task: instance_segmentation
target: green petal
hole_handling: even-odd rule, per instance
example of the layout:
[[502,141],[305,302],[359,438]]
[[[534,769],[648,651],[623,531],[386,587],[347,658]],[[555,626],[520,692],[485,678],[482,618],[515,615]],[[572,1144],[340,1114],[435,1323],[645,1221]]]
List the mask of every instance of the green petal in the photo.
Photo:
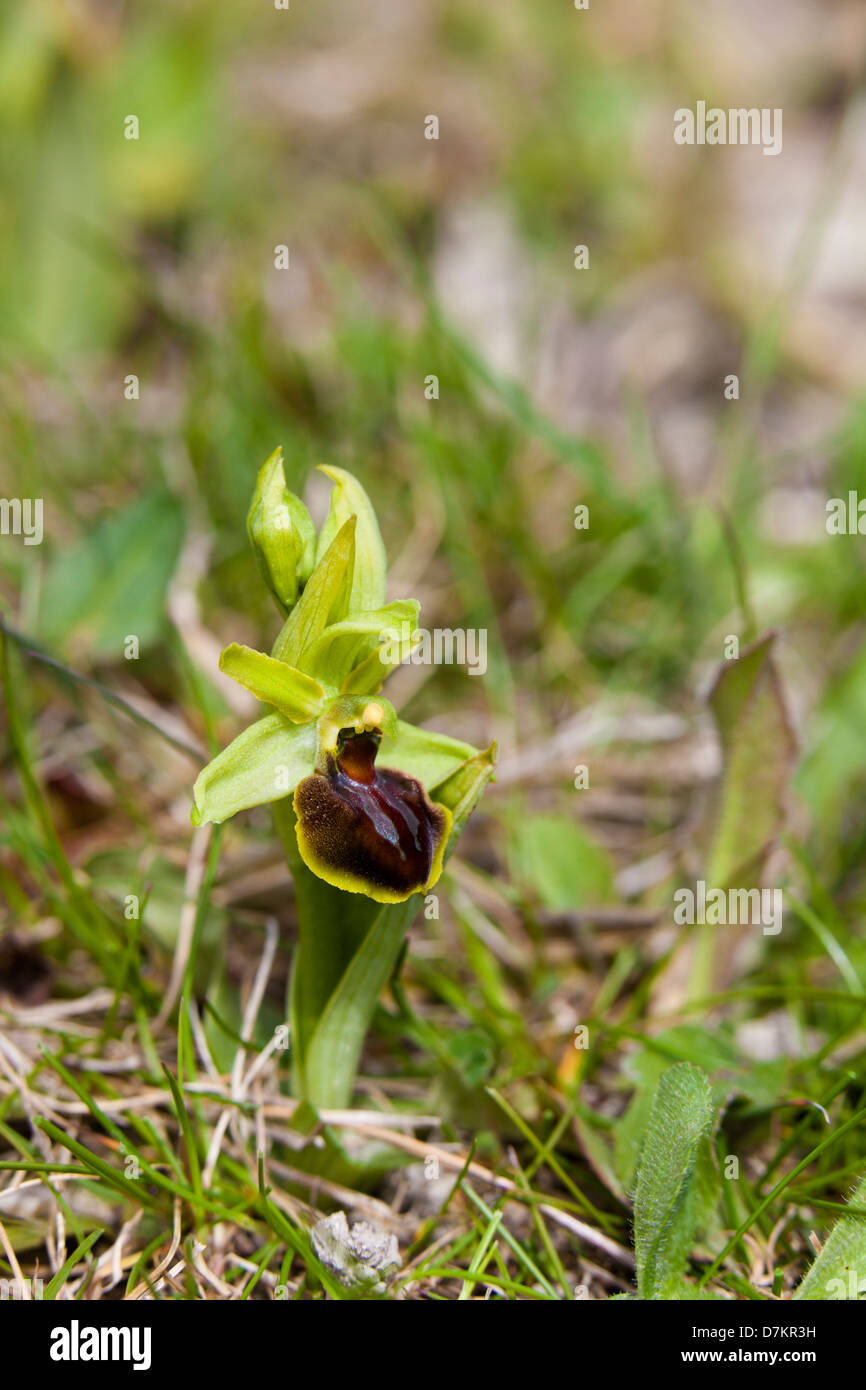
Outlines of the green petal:
[[[444,735],[422,729],[398,720],[395,735],[384,734],[378,756],[378,765],[383,768],[392,768],[416,779],[429,791],[447,778],[476,754],[476,749],[472,746]],[[434,800],[443,801],[437,792]]]
[[319,637],[329,623],[340,621],[346,616],[351,588],[355,553],[356,520],[353,516],[347,520],[337,533],[324,555],[319,559],[299,601],[289,616],[272,649],[272,657],[297,667],[306,648]]
[[250,691],[260,700],[273,706],[294,723],[302,723],[320,714],[325,697],[325,691],[318,681],[289,665],[243,645],[231,644],[220,655],[220,669]]
[[[371,612],[362,613],[338,623],[332,623],[305,651],[301,660],[302,668],[331,689],[342,690],[350,672],[381,646],[387,650],[393,646],[395,655],[401,647],[399,636],[404,622],[411,633],[415,632],[420,605],[412,599],[392,603]],[[354,689],[350,693],[368,693],[363,689]]]
[[317,559],[322,556],[343,524],[352,516],[357,518],[355,562],[349,609],[351,615],[380,608],[384,604],[387,567],[386,555],[374,509],[363,487],[351,473],[336,467],[321,465],[319,469],[336,483],[331,495],[329,515],[319,535]]
[[194,787],[193,824],[221,823],[241,810],[281,798],[292,792],[299,782],[314,770],[316,755],[316,725],[312,722],[300,725],[290,723],[280,714],[274,713],[258,721],[245,730],[200,773]]

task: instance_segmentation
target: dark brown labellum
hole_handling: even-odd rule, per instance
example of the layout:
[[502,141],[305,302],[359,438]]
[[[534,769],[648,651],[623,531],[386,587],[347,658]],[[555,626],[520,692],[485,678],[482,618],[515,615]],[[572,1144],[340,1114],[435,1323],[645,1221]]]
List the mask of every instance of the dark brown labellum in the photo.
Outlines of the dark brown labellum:
[[298,841],[302,856],[312,870],[327,881],[351,891],[364,892],[380,901],[402,901],[437,878],[451,818],[448,810],[430,801],[421,783],[392,769],[376,769],[375,760],[381,736],[377,730],[357,734],[354,729],[343,729],[338,736],[336,756],[328,759],[327,773],[317,772],[301,781],[295,792]]

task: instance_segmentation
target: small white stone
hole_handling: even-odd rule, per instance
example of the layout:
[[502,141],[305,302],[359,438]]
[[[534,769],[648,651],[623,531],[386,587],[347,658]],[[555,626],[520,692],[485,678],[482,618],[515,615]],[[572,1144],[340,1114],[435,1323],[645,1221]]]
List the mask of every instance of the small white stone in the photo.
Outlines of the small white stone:
[[320,1261],[348,1286],[373,1285],[378,1292],[384,1289],[383,1277],[387,1279],[400,1268],[401,1262],[396,1237],[367,1220],[354,1223],[350,1231],[345,1211],[338,1211],[316,1222],[311,1234],[314,1250]]

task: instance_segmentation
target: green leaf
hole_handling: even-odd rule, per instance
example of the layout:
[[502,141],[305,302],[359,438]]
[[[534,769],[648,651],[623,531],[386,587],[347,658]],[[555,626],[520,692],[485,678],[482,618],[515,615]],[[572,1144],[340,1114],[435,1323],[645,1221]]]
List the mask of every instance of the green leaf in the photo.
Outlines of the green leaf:
[[84,1258],[103,1233],[102,1228],[97,1228],[84,1239],[69,1256],[45,1288],[43,1295],[44,1301],[54,1301],[72,1271]]
[[305,1062],[309,1040],[348,962],[381,909],[380,904],[360,893],[345,893],[322,880],[309,869],[301,858],[296,839],[296,820],[291,798],[274,803],[272,812],[293,878],[298,919],[299,939],[292,962],[289,1008],[291,1022],[293,1087],[296,1094],[309,1096],[305,1078]]
[[707,862],[708,883],[717,888],[753,885],[783,821],[785,793],[796,755],[796,745],[773,656],[776,634],[771,632],[742,653],[738,660],[724,664],[708,699],[717,725],[723,757],[723,771],[716,809],[713,839]]
[[288,796],[302,778],[313,773],[316,753],[316,725],[312,722],[301,725],[289,723],[280,713],[274,713],[258,721],[246,729],[199,773],[194,788],[193,824],[221,823],[241,810]]
[[290,614],[277,638],[271,654],[275,658],[297,667],[307,647],[319,637],[329,623],[339,621],[346,615],[351,587],[355,553],[355,520],[351,517],[342,527],[325,553],[318,561],[299,601]]
[[[133,892],[141,897],[141,930],[144,937],[172,956],[176,949],[183,907],[187,894],[183,869],[160,855],[148,860],[146,870],[142,869],[140,849],[132,845],[101,851],[86,860],[85,865],[92,889],[113,899],[118,914],[122,916],[127,895]],[[209,903],[201,924],[195,959],[195,981],[197,989],[203,993],[209,981],[212,968],[219,958],[227,917],[226,911]]]
[[621,1180],[616,1167],[614,1151],[605,1136],[600,1132],[581,1113],[574,1113],[574,1127],[581,1146],[593,1170],[606,1186],[625,1207],[629,1202],[626,1187]]
[[[638,1161],[661,1077],[675,1062],[688,1060],[709,1074],[715,1098],[721,1106],[731,1094],[749,1094],[754,1075],[759,1069],[752,1062],[747,1070],[725,1025],[721,1025],[713,1035],[698,1025],[684,1024],[660,1031],[647,1045],[642,1045],[629,1055],[624,1065],[625,1076],[635,1085],[634,1094],[626,1110],[614,1123],[615,1158],[617,1174],[626,1188],[633,1190]],[[777,1085],[769,1099],[770,1105],[779,1092]]]
[[491,1076],[496,1059],[494,1046],[489,1034],[480,1028],[471,1027],[457,1031],[449,1038],[447,1044],[447,1052],[465,1087],[471,1091],[477,1089]]
[[[388,651],[388,642],[383,640],[382,634],[395,629],[399,631],[402,623],[408,623],[414,632],[420,605],[414,600],[394,602],[374,611],[361,613],[352,618],[330,624],[315,641],[307,646],[301,659],[301,668],[330,688],[340,691],[352,670],[381,647]],[[350,693],[371,693],[365,688]],[[399,664],[396,660],[388,665]]]
[[706,1289],[700,1289],[684,1280],[679,1284],[672,1287],[666,1295],[667,1301],[730,1301],[729,1297],[722,1293]]
[[851,654],[850,661],[836,675],[836,663],[825,673],[827,684],[818,706],[810,717],[810,745],[796,777],[797,794],[811,810],[813,833],[822,846],[834,846],[843,839],[842,826],[850,799],[856,795],[866,761],[866,645]]
[[661,1075],[671,1064],[669,1059],[645,1048],[639,1048],[626,1059],[624,1070],[629,1081],[634,1084],[635,1089],[627,1108],[616,1120],[613,1127],[614,1151],[614,1165],[618,1180],[629,1192],[633,1191],[641,1150]]
[[364,1040],[380,995],[396,964],[409,926],[422,901],[416,893],[402,903],[382,906],[347,966],[312,1034],[304,1061],[305,1094],[319,1107],[342,1108],[350,1102]]
[[46,576],[41,605],[40,632],[45,639],[59,644],[73,632],[84,631],[90,636],[97,654],[121,654],[126,636],[136,636],[142,649],[159,637],[164,621],[166,591],[176,565],[183,537],[184,526],[182,506],[173,495],[162,490],[141,499],[92,526],[84,538],[53,560]]
[[[776,634],[772,631],[744,651],[737,660],[724,663],[708,698],[717,725],[722,755],[722,774],[715,796],[715,807],[705,856],[707,884],[716,890],[749,889],[761,883],[765,863],[785,821],[787,792],[797,749],[773,655]],[[706,927],[693,941],[693,959],[689,983],[689,996],[692,1001],[710,994],[715,986],[716,933]]]
[[666,1071],[661,1078],[650,1117],[638,1171],[634,1202],[635,1249],[639,1295],[645,1299],[665,1299],[679,1286],[692,1245],[698,1213],[693,1178],[699,1146],[710,1130],[713,1116],[710,1087],[705,1073],[690,1063],[680,1063]]
[[[191,1186],[196,1198],[200,1200],[203,1195],[201,1165],[191,1121],[178,1079],[173,1076],[164,1062],[162,1068],[172,1095],[173,1105],[183,1138],[186,1155],[186,1164]],[[201,1219],[200,1209],[196,1202],[193,1206],[193,1212],[198,1223]]]
[[294,723],[301,723],[315,717],[320,713],[325,697],[325,691],[318,681],[283,662],[243,645],[232,644],[220,654],[220,669],[250,691],[260,700],[273,706]]
[[[811,1301],[860,1298],[861,1292],[866,1292],[866,1215],[843,1214],[837,1221],[821,1251],[793,1295],[794,1299]],[[853,1191],[850,1201],[851,1208],[866,1210],[866,1176]]]
[[608,901],[612,896],[614,871],[609,854],[590,837],[576,820],[559,814],[540,814],[522,817],[509,838],[509,858],[514,875],[544,907],[557,912]]
[[329,515],[319,535],[317,554],[317,562],[348,519],[354,516],[357,520],[355,562],[349,605],[349,614],[379,609],[384,603],[387,569],[387,560],[375,512],[365,490],[351,473],[336,467],[321,464],[320,469],[336,483],[331,495]]

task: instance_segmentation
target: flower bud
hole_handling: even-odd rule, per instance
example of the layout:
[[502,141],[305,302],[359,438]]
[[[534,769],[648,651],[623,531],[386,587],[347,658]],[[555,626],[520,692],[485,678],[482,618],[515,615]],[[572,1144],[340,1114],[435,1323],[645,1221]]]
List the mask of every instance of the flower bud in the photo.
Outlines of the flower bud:
[[354,573],[348,612],[350,617],[381,608],[385,600],[387,565],[385,551],[374,509],[366,492],[357,479],[347,471],[334,466],[320,465],[319,470],[327,475],[335,484],[331,494],[329,514],[318,538],[317,559],[322,557],[343,525],[353,515],[356,519]]
[[247,521],[247,528],[261,574],[284,615],[291,609],[312,571],[315,558],[316,532],[305,505],[286,488],[281,448],[277,448],[260,469]]

